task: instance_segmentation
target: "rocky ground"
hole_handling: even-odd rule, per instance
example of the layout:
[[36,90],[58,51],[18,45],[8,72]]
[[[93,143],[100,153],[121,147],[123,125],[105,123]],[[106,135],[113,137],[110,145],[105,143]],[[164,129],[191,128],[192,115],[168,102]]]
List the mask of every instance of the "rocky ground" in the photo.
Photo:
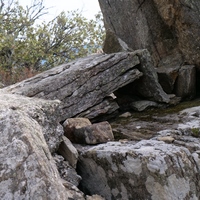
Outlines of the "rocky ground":
[[122,139],[135,140],[149,139],[159,134],[157,133],[164,130],[178,130],[179,125],[184,122],[184,117],[179,114],[178,112],[187,108],[193,107],[200,106],[200,100],[198,97],[196,100],[183,102],[175,106],[170,106],[166,108],[151,108],[141,112],[138,112],[134,111],[125,113],[126,115],[122,114],[120,115],[116,118],[110,121],[116,140]]
[[[104,53],[93,55],[56,67],[31,78],[0,90],[0,128],[1,132],[0,149],[0,199],[4,200],[13,199],[48,199],[64,200],[68,199],[85,200],[125,200],[129,199],[146,200],[200,200],[200,100],[178,103],[182,101],[194,99],[195,95],[199,93],[200,83],[200,36],[199,15],[200,3],[196,1],[179,0],[175,1],[132,1],[99,0],[107,32],[104,47]],[[116,117],[107,122],[110,116]],[[117,115],[123,108],[125,112]]]
[[108,200],[115,199],[147,199],[160,200],[193,199],[197,200],[200,196],[199,189],[199,179],[200,161],[199,157],[200,149],[200,106],[200,100],[197,99],[191,102],[184,102],[177,106],[158,110],[156,109],[138,113],[125,113],[129,117],[124,117],[124,114],[110,123],[113,129],[114,136],[116,141],[94,146],[76,146],[80,154],[78,166],[78,171],[82,178],[80,186],[85,193],[96,194],[100,194]]

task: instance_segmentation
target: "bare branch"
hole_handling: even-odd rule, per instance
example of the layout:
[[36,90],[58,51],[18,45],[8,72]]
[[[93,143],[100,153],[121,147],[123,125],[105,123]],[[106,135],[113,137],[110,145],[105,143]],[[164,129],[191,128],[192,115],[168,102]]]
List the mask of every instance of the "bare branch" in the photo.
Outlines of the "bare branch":
[[31,6],[29,7],[27,7],[27,15],[29,16],[31,21],[33,22],[42,16],[48,13],[48,8],[45,8],[43,4],[43,1],[40,1],[34,0]]

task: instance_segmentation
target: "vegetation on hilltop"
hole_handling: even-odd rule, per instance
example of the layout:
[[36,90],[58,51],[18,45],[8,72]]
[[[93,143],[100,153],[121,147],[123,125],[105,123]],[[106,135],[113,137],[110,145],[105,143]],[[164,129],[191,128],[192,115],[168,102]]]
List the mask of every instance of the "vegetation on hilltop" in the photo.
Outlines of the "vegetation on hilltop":
[[83,17],[80,11],[63,12],[51,21],[47,22],[37,23],[41,16],[48,14],[48,8],[45,8],[42,0],[34,0],[31,6],[25,8],[20,5],[17,0],[0,0],[0,22],[1,26],[0,33],[0,81],[6,85],[11,84],[34,75],[40,72],[58,65],[89,54],[97,52],[98,48],[101,48],[104,35],[104,30],[101,13],[97,13],[95,20],[89,20]]

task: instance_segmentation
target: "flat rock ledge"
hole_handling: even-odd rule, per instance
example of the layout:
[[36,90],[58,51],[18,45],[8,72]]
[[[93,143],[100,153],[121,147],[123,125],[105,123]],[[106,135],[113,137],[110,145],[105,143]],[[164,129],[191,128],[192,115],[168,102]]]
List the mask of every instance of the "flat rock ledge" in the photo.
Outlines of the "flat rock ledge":
[[2,90],[10,93],[14,93],[30,97],[35,97],[52,100],[58,99],[63,102],[62,112],[62,120],[75,116],[95,105],[97,105],[102,102],[105,97],[109,95],[115,90],[137,79],[143,75],[136,67],[140,62],[138,56],[134,53],[117,53],[108,55],[102,54],[92,55],[51,69],[31,78],[5,88]]

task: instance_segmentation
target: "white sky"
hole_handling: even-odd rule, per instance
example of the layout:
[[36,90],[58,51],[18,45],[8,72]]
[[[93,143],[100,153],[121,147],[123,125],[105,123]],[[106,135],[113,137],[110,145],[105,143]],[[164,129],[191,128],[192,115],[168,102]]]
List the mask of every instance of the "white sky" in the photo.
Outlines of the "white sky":
[[[44,0],[44,4],[46,8],[49,8],[49,14],[45,15],[45,18],[43,17],[45,21],[48,21],[52,19],[57,16],[60,12],[64,11],[68,11],[75,10],[79,9],[86,18],[91,19],[93,18],[95,14],[97,14],[100,10],[98,0]],[[20,4],[20,5],[24,6],[29,5],[31,4],[32,0],[18,0]]]

